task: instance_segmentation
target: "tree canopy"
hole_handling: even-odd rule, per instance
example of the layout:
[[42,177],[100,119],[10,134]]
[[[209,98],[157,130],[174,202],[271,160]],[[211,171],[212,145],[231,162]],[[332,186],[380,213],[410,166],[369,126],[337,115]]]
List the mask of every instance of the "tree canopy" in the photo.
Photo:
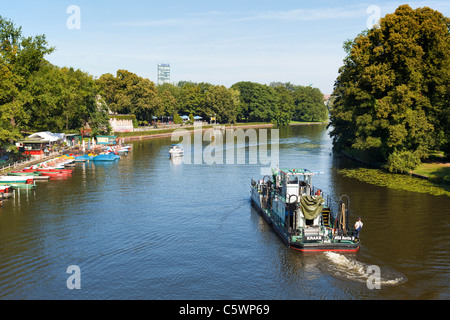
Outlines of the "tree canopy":
[[450,95],[450,19],[438,12],[427,7],[414,9],[406,5],[402,5],[393,13],[382,18],[378,27],[364,31],[354,39],[343,44],[347,54],[334,87],[334,100],[330,118],[331,134],[336,148],[364,150],[385,163],[390,171],[408,171],[435,149],[450,151],[450,115],[449,111]]
[[61,68],[51,64],[43,58],[55,49],[49,46],[44,35],[29,37],[23,36],[21,28],[15,26],[13,22],[0,16],[0,146],[22,138],[22,131],[28,131],[45,130],[61,132],[77,131],[87,125],[91,127],[94,133],[108,132],[109,126],[106,110],[98,98],[98,87],[92,76],[84,72],[70,68]]
[[206,120],[215,117],[219,123],[250,122],[272,122],[280,126],[287,125],[291,120],[308,121],[327,121],[329,112],[323,102],[323,94],[316,88],[298,86],[287,83],[274,83],[268,85],[251,82],[238,82],[229,88],[204,82],[181,81],[176,84],[156,85],[148,79],[126,70],[118,69],[115,75],[108,73],[97,79],[85,72],[68,67],[59,67],[51,64],[44,58],[55,50],[47,42],[45,35],[30,37],[24,36],[20,27],[16,27],[13,22],[0,16],[0,145],[7,144],[22,138],[23,132],[42,131],[69,132],[79,132],[89,126],[94,135],[108,133],[110,129],[108,113],[133,114],[140,123],[149,123],[156,117],[171,117],[179,121],[179,115],[200,116]]

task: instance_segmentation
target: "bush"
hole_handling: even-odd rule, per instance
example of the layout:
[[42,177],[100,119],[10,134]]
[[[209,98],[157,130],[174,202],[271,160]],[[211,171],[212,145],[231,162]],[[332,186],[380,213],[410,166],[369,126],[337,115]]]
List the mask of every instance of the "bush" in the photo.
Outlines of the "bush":
[[406,151],[395,151],[389,155],[385,168],[390,172],[399,173],[407,173],[416,168],[421,162],[420,158],[416,152]]

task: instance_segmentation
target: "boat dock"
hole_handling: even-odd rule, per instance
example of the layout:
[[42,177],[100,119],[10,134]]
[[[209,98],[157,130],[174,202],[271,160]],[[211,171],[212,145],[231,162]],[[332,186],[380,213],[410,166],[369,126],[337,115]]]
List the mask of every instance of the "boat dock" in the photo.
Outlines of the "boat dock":
[[[16,195],[20,196],[21,190],[34,190],[40,182],[56,179],[67,179],[71,178],[73,171],[76,170],[76,163],[83,163],[87,161],[115,161],[119,160],[121,156],[126,155],[131,151],[131,146],[121,146],[123,145],[111,146],[108,145],[104,146],[100,146],[95,149],[96,154],[90,153],[81,153],[80,150],[73,149],[64,151],[56,152],[44,157],[40,157],[32,160],[15,163],[0,169],[0,204],[3,205],[6,200]],[[84,159],[81,161],[76,161],[77,158]],[[92,152],[95,150],[87,150],[86,151]]]

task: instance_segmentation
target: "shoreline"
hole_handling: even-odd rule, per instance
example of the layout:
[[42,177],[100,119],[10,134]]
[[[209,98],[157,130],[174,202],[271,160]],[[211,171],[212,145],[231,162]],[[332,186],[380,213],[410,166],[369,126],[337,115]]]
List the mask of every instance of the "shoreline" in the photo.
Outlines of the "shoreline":
[[[383,169],[382,166],[372,163],[370,163],[354,155],[352,155],[347,152],[343,150],[340,153],[353,161],[358,162],[370,168],[375,169]],[[417,168],[406,173],[403,173],[404,175],[431,181],[435,182],[436,178],[432,176],[415,172],[417,170],[426,163],[422,163],[422,164],[417,167]],[[449,163],[441,162],[443,163],[434,163],[436,164],[441,168],[449,167],[450,165]]]
[[[124,137],[118,136],[118,139],[123,139],[124,142],[134,141],[139,140],[159,138],[170,137],[175,130],[181,129],[185,130],[190,133],[196,132],[195,126],[184,127],[175,128],[170,132],[159,133],[155,133],[144,135],[140,135],[126,136]],[[259,128],[270,128],[276,126],[271,123],[262,124],[253,124],[231,125],[222,125],[227,129],[238,129]],[[323,125],[329,122],[300,122],[298,123],[290,123],[289,126],[312,125],[319,125],[317,124]],[[214,128],[210,125],[208,125],[208,128],[200,129],[203,131],[201,132]],[[170,128],[166,130],[171,130]]]
[[[184,127],[179,127],[172,129],[161,129],[164,130],[171,130],[170,132],[158,133],[153,133],[149,134],[128,136],[122,137],[118,136],[118,138],[124,142],[130,142],[140,140],[152,139],[161,138],[171,137],[175,130],[180,129],[186,130],[186,132],[180,132],[180,134],[194,133],[196,130],[194,126]],[[69,149],[64,150],[57,153],[27,162],[21,163],[16,166],[12,166],[9,170],[7,169],[0,171],[0,175],[6,175],[11,169],[17,171],[35,164],[55,158],[69,153],[78,148],[74,147]],[[236,129],[261,128],[270,128],[276,126],[271,123],[266,123],[248,124],[242,123],[244,124],[232,125],[223,125],[225,129],[229,128]],[[289,126],[310,125],[321,125],[329,123],[327,122],[300,122],[288,124]],[[208,128],[203,128],[201,132],[214,128],[210,125],[208,125]]]
[[[407,173],[391,173],[378,166],[374,166],[366,161],[356,156],[349,154],[341,150],[341,154],[353,161],[361,163],[367,167],[365,168],[353,169],[344,169],[339,172],[347,177],[371,184],[393,189],[398,189],[422,193],[427,193],[437,195],[445,195],[450,196],[449,190],[444,177],[444,182],[431,175],[426,175],[415,172],[419,167]],[[380,183],[380,179],[373,179],[374,173],[375,171],[378,178],[380,174],[386,178],[382,180],[390,181],[388,183]],[[450,167],[450,164],[444,163],[437,164],[442,168],[446,167]],[[423,185],[415,186],[414,185],[419,184],[420,179]],[[402,176],[403,181],[398,179]],[[409,179],[419,179],[417,180],[407,180]],[[368,173],[370,170],[372,173]],[[352,170],[355,172],[351,173]]]

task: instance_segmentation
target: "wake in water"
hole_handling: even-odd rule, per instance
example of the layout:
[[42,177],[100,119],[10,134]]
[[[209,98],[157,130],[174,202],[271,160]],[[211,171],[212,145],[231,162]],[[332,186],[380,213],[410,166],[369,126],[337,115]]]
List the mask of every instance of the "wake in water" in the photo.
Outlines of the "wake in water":
[[333,274],[340,278],[348,279],[354,281],[366,283],[369,281],[372,285],[389,285],[394,286],[403,283],[407,280],[405,276],[399,273],[384,267],[379,267],[379,277],[374,272],[378,266],[369,265],[356,260],[334,252],[325,252],[325,255],[333,264],[329,266]]

